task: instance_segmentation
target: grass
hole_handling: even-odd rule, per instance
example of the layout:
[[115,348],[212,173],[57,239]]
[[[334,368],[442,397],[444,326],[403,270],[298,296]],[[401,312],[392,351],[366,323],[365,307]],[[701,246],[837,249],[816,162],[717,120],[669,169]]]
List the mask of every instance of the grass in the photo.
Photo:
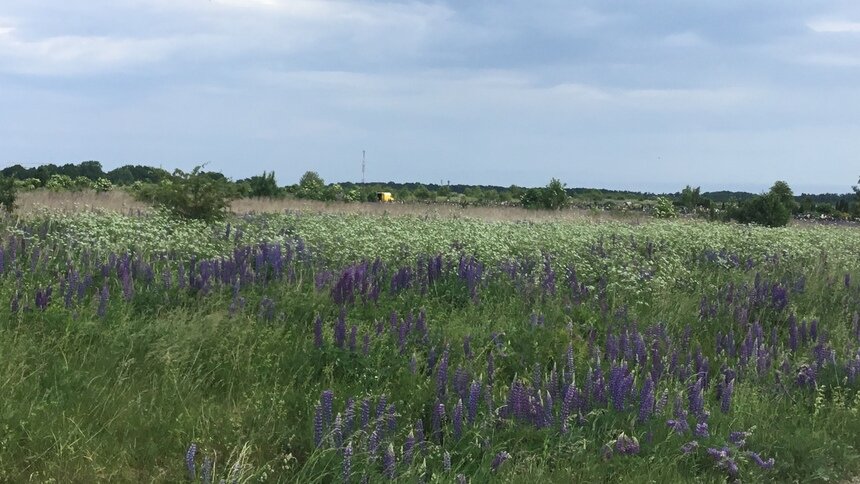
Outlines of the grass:
[[[199,481],[205,456],[214,461],[213,479],[243,482],[342,482],[344,449],[337,446],[333,424],[326,422],[323,446],[315,445],[314,414],[323,390],[334,392],[333,414],[346,418],[347,399],[371,399],[371,421],[381,395],[394,407],[396,429],[370,426],[345,438],[353,447],[349,482],[385,480],[381,454],[390,443],[397,457],[397,482],[452,482],[459,473],[474,482],[689,482],[723,482],[732,477],[704,449],[729,446],[743,481],[826,482],[858,475],[860,460],[860,392],[845,370],[860,346],[853,320],[860,305],[860,269],[850,255],[860,248],[860,238],[853,229],[833,228],[746,231],[737,227],[679,222],[635,225],[564,221],[530,224],[460,220],[305,213],[297,216],[236,218],[230,221],[245,237],[224,239],[224,226],[194,233],[169,225],[153,229],[174,246],[208,245],[229,254],[233,246],[251,245],[251,262],[267,237],[297,251],[296,236],[314,246],[309,259],[289,258],[283,273],[257,264],[235,291],[233,279],[192,288],[179,288],[179,265],[191,274],[190,253],[164,254],[139,242],[124,273],[122,252],[133,239],[149,240],[135,220],[154,226],[163,223],[153,218],[127,220],[95,215],[111,238],[103,243],[59,243],[80,240],[74,216],[51,214],[51,225],[37,217],[6,222],[5,229],[23,235],[4,236],[0,299],[7,305],[18,295],[19,311],[0,314],[0,482],[180,482],[187,477],[185,454],[192,441],[199,447],[194,470]],[[609,380],[609,339],[634,331],[661,347],[661,359],[625,357],[634,386],[620,412],[610,400],[571,415],[561,430],[561,397],[554,398],[553,424],[541,426],[507,414],[510,387],[521,384],[545,403],[552,376],[567,366],[567,347],[573,348],[574,386],[582,390],[590,368],[602,367]],[[340,310],[331,293],[353,254],[383,258],[386,266],[370,284],[380,284],[379,300],[345,305],[347,340],[340,349],[334,339]],[[698,351],[709,363],[704,406],[709,412],[709,437],[675,434],[665,422],[687,407]],[[459,367],[488,389],[487,357],[493,355],[492,413],[482,392],[476,421],[454,437],[453,411],[459,399],[454,375]],[[656,389],[670,394],[666,408],[644,422],[637,421],[640,387],[658,363],[666,367]],[[718,337],[734,330],[736,352],[759,321],[764,335],[749,363],[716,348]],[[790,350],[789,316],[801,321],[819,320],[820,338]],[[815,346],[834,350],[836,363],[822,362],[813,386],[795,384],[800,365],[815,365]],[[723,414],[715,392],[723,366],[738,372],[731,410]],[[460,251],[477,254],[485,265],[474,295],[458,263]],[[428,284],[413,254],[438,251],[446,262],[437,279]],[[605,450],[622,432],[637,439],[641,450],[632,456]],[[521,248],[530,245],[551,256],[556,292],[546,290],[548,273],[540,256],[530,259]],[[85,274],[94,276],[81,297],[65,304],[63,290]],[[589,293],[575,298],[563,275],[572,262]],[[707,249],[753,258],[752,269],[721,259],[708,263]],[[416,435],[418,419],[429,442],[406,463],[407,439]],[[413,271],[412,287],[396,292],[390,284],[401,266]],[[434,407],[445,405],[442,444],[432,439]],[[439,363],[447,346],[449,357],[444,396],[439,393]],[[515,278],[497,269],[497,263],[513,258],[521,263]],[[772,470],[761,469],[750,460],[749,450],[776,461]],[[674,349],[682,363],[690,357],[690,373],[669,371]],[[368,445],[374,428],[387,432],[375,457]],[[389,325],[394,311],[401,329],[411,313],[411,329],[403,339]],[[729,432],[749,431],[744,447],[726,444]],[[53,287],[51,300],[44,310],[37,308],[35,293]],[[788,288],[787,307],[775,306],[772,287]],[[341,242],[374,228],[388,235],[359,238],[349,248]],[[106,315],[97,315],[101,287],[110,289]],[[315,345],[315,316],[324,320],[322,348]],[[512,456],[494,471],[490,464],[502,450]],[[700,450],[685,456],[679,448],[694,439]],[[426,337],[415,329],[420,312],[426,313]],[[348,348],[351,325],[357,330],[356,350]],[[124,277],[133,283],[133,295],[123,297]],[[755,287],[768,286],[766,299],[755,299]],[[532,313],[543,315],[544,324],[531,324]],[[443,453],[451,455],[451,470],[444,470]],[[645,262],[657,276],[642,277]],[[367,355],[362,350],[364,333],[370,335]],[[702,312],[703,297],[715,310]],[[470,337],[471,357],[465,351],[464,338]],[[687,416],[693,428],[702,417]],[[829,252],[814,249],[826,240]]]

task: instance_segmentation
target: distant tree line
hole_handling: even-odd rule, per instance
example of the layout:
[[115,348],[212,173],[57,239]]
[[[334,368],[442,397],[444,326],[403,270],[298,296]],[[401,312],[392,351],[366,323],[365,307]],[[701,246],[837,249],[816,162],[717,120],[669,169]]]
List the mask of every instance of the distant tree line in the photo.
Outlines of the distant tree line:
[[[191,173],[169,172],[163,169],[142,165],[125,165],[106,172],[99,161],[85,161],[78,164],[47,164],[36,167],[10,166],[0,170],[0,206],[8,210],[14,207],[14,192],[42,188],[54,190],[72,190],[91,189],[102,193],[116,186],[126,187],[140,199],[152,202],[168,197],[166,187],[186,186],[216,188],[220,195],[228,198],[253,197],[279,198],[284,197],[324,201],[355,202],[376,201],[378,192],[391,192],[400,202],[446,202],[473,205],[518,205],[526,208],[556,210],[571,206],[604,210],[623,209],[650,211],[657,216],[667,218],[682,215],[702,216],[716,220],[729,220],[773,226],[784,225],[792,216],[831,217],[860,217],[860,186],[852,186],[854,193],[840,194],[803,194],[796,196],[785,182],[778,182],[765,194],[731,191],[701,192],[699,187],[688,186],[676,193],[658,194],[647,192],[586,188],[570,188],[554,177],[546,186],[529,188],[513,185],[507,187],[484,185],[400,183],[394,182],[352,183],[326,183],[318,173],[309,170],[295,184],[280,186],[273,171],[234,181],[230,180],[220,173],[196,168]],[[180,196],[174,191],[170,197]],[[223,213],[223,206],[215,211]]]

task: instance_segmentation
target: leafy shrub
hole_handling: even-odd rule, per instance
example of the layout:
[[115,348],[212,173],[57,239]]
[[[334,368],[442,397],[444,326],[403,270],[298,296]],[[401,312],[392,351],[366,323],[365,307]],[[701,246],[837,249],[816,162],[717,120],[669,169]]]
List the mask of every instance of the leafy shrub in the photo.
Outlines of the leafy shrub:
[[302,198],[316,200],[323,200],[325,197],[324,188],[325,190],[325,182],[315,171],[308,171],[301,177],[296,195],[297,197]]
[[569,205],[569,199],[564,184],[554,177],[545,188],[530,188],[522,195],[521,202],[523,207],[535,209],[541,208],[551,210],[559,210]]
[[251,177],[248,181],[248,191],[247,195],[251,197],[268,197],[273,198],[278,196],[282,193],[277,184],[274,171],[268,173],[264,171],[262,175]]
[[93,182],[93,187],[97,193],[102,193],[107,192],[112,190],[113,184],[106,178],[103,177],[98,179],[94,184]]
[[777,181],[766,194],[754,197],[742,203],[730,213],[730,217],[742,223],[750,223],[770,227],[779,227],[787,225],[796,206],[791,189],[786,182]]
[[197,166],[189,174],[178,169],[167,179],[158,184],[143,185],[138,194],[139,198],[152,202],[166,209],[172,214],[182,218],[194,220],[213,221],[223,219],[226,215],[230,202],[238,196],[234,187],[228,180],[218,177],[214,177],[207,173],[202,171],[202,167]]
[[15,207],[15,202],[17,197],[15,180],[13,178],[0,175],[0,204],[6,212],[11,213]]
[[656,202],[655,211],[655,215],[659,218],[669,219],[670,218],[675,218],[677,215],[676,210],[674,205],[670,199],[666,197],[658,197]]
[[71,177],[64,175],[54,174],[49,178],[45,184],[45,187],[52,191],[71,190],[75,184]]

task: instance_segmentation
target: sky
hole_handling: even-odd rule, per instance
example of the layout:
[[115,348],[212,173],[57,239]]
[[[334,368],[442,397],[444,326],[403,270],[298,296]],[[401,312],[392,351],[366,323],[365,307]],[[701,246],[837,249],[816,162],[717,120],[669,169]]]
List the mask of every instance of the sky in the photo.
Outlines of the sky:
[[108,169],[130,163],[187,169],[202,163],[237,180],[274,169],[280,184],[293,184],[307,170],[315,170],[327,181],[361,181],[362,150],[366,150],[368,181],[538,186],[555,176],[571,187],[597,187],[673,193],[687,184],[709,190],[765,191],[777,178],[788,182],[796,193],[849,192],[860,172],[860,1],[844,0],[790,2],[783,0],[522,0],[398,1],[308,0],[9,0],[0,2],[0,165],[100,161]]

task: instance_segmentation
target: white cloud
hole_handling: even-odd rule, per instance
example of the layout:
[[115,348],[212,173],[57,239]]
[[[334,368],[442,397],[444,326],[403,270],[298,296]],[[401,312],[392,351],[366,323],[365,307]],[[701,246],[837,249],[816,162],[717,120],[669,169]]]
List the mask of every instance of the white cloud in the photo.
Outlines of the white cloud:
[[828,20],[821,19],[817,20],[813,20],[806,25],[812,30],[819,33],[856,33],[860,32],[860,22],[849,21],[845,20]]
[[97,72],[127,66],[154,62],[165,58],[175,47],[176,39],[165,38],[143,39],[99,36],[66,35],[50,36],[32,40],[20,36],[17,27],[8,25],[0,26],[0,71],[30,74],[55,75],[82,74]]

